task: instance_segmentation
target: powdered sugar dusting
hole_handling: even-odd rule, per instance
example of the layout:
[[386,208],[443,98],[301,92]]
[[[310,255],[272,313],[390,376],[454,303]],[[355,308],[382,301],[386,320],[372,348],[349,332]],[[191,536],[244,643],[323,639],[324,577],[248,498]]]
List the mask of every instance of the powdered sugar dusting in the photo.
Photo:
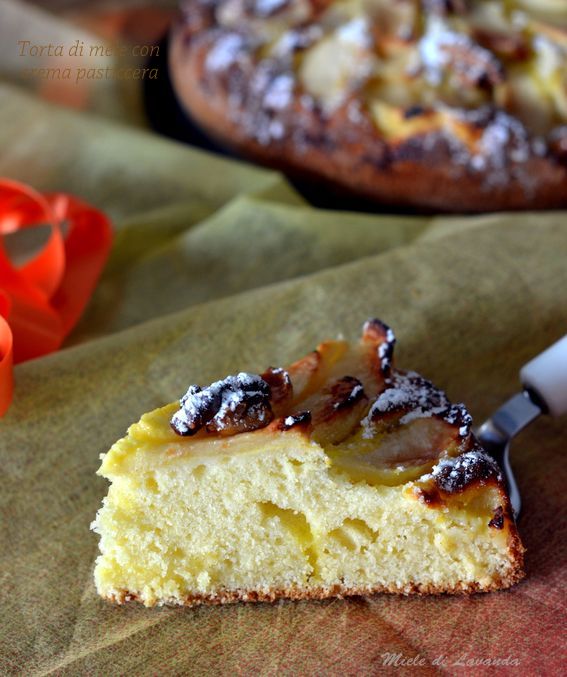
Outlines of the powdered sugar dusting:
[[396,340],[394,333],[389,327],[386,327],[385,341],[378,346],[377,352],[380,362],[381,369],[383,374],[387,374],[390,372],[392,365],[393,353]]
[[280,426],[280,430],[288,430],[297,426],[305,424],[306,425],[310,423],[312,419],[311,412],[308,410],[304,410],[299,412],[286,416],[282,422]]
[[205,63],[205,67],[210,70],[220,72],[225,71],[232,65],[238,62],[244,52],[246,46],[243,37],[236,33],[229,33],[219,37],[217,41],[207,55]]
[[354,399],[358,399],[361,395],[363,392],[363,388],[362,384],[358,383],[360,384],[355,385],[351,393],[350,397]]
[[440,17],[432,16],[429,20],[427,30],[419,44],[419,52],[425,77],[431,84],[437,86],[442,83],[444,75],[450,71],[467,83],[475,85],[489,83],[494,84],[501,80],[502,66],[495,56],[489,51],[477,44],[466,35],[452,31]]
[[288,73],[282,73],[274,78],[267,88],[264,97],[264,104],[268,110],[278,110],[286,108],[291,103],[294,87],[294,78]]
[[421,40],[419,46],[419,52],[427,79],[433,84],[438,84],[441,82],[443,69],[447,64],[450,56],[439,47],[451,34],[446,28],[443,22],[436,17],[430,20],[427,32]]
[[206,425],[207,430],[216,432],[250,430],[266,426],[273,418],[270,402],[271,392],[270,385],[258,375],[241,372],[236,375],[215,382],[203,389],[197,385],[192,385],[180,401],[180,408],[171,419],[171,424],[175,432],[182,436],[193,435]]
[[362,48],[369,48],[371,45],[368,22],[365,17],[357,17],[339,27],[336,32],[339,39],[340,40],[358,45]]
[[432,383],[415,372],[396,372],[392,378],[386,380],[386,388],[380,393],[371,407],[366,417],[362,420],[363,432],[363,437],[369,438],[373,436],[376,423],[386,415],[398,412],[402,414],[399,420],[400,424],[405,425],[419,419],[435,416],[445,421],[451,425],[459,426],[459,437],[465,437],[469,433],[472,419],[463,404],[452,405],[443,390],[435,387]]
[[262,17],[267,17],[281,10],[288,4],[288,0],[256,0],[255,4],[255,8],[258,15]]
[[476,481],[482,484],[491,479],[502,482],[502,476],[496,461],[482,450],[478,448],[454,458],[444,458],[434,467],[429,475],[423,476],[420,480],[434,479],[439,487],[446,492],[453,493],[461,490]]

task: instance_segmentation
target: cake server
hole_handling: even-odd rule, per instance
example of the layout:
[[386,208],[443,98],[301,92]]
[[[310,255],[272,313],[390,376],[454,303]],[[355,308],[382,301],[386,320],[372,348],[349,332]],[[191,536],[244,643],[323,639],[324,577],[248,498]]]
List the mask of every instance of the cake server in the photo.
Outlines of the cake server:
[[510,465],[509,450],[511,440],[523,429],[542,414],[547,414],[556,417],[567,413],[567,334],[565,336],[525,365],[520,371],[520,378],[523,388],[521,392],[513,396],[494,413],[476,432],[476,436],[483,447],[499,464],[504,474],[507,484],[514,517],[518,518],[521,508],[521,500],[519,490]]

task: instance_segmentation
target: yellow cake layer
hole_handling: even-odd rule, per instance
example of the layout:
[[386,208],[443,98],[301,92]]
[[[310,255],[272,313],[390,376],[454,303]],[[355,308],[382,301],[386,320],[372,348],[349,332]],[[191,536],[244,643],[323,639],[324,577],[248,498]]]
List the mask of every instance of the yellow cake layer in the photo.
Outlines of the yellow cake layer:
[[113,482],[93,526],[102,538],[94,577],[101,596],[122,600],[126,592],[149,605],[157,603],[183,603],[193,596],[218,594],[221,590],[314,590],[334,587],[407,591],[417,584],[421,590],[487,588],[508,576],[514,564],[510,560],[508,527],[499,530],[487,526],[503,497],[497,486],[485,486],[453,496],[444,507],[433,507],[418,499],[419,476],[435,462],[408,470],[417,476],[406,482],[408,468],[397,468],[399,484],[384,486],[370,469],[367,477],[359,454],[350,465],[348,448],[343,454],[338,446],[328,453],[301,430],[257,431],[226,438],[182,439],[171,431],[168,421],[178,404],[173,404],[145,415],[105,456],[99,473]]

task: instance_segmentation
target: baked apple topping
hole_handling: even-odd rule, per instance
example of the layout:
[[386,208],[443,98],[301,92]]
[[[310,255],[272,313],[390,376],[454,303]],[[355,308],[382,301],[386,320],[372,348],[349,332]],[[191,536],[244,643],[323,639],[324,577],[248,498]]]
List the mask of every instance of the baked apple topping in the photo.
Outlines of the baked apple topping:
[[361,418],[367,409],[369,401],[362,384],[357,378],[350,376],[345,376],[325,388],[318,399],[314,404],[312,411],[313,423],[313,438],[322,445],[337,444],[350,435],[359,424]]
[[311,412],[307,410],[291,415],[287,416],[281,422],[279,426],[280,430],[285,431],[298,426],[302,426],[309,425],[312,419]]
[[[268,435],[295,429],[323,447],[336,470],[366,482],[392,485],[416,479],[431,470],[440,459],[449,458],[472,448],[471,417],[462,404],[451,404],[445,393],[419,374],[395,369],[393,363],[395,340],[394,332],[379,319],[370,319],[364,325],[360,342],[352,344],[342,340],[326,341],[286,369],[271,367],[260,375],[241,373],[216,382],[207,387],[191,386],[180,402],[181,406],[170,421],[174,431],[183,437],[202,431],[222,437],[264,428]],[[458,476],[467,479],[477,466],[468,462],[462,466],[439,465],[434,475],[442,486],[448,486]]]
[[375,400],[362,424],[365,430],[364,435],[370,437],[374,436],[376,430],[388,430],[399,425],[409,424],[414,420],[433,417],[450,425],[458,437],[464,438],[469,435],[472,418],[463,404],[451,404],[445,393],[434,386],[431,382],[414,372],[407,372],[397,371],[392,377],[386,381],[386,387]]
[[434,13],[442,15],[457,14],[466,14],[466,0],[422,0],[422,5],[425,10]]
[[396,339],[393,330],[380,320],[376,318],[367,321],[363,327],[362,342],[377,345],[377,354],[379,361],[381,373],[386,377],[390,372],[392,367],[393,355]]
[[291,379],[289,373],[282,368],[275,368],[271,367],[261,374],[261,379],[269,385],[270,391],[270,402],[275,415],[278,415],[288,410],[290,404],[293,398],[293,388]]
[[480,46],[467,36],[441,28],[429,32],[422,40],[420,44],[420,54],[426,78],[435,85],[441,84],[444,78],[448,76],[456,77],[457,83],[465,87],[478,87],[488,89],[497,85],[503,81],[504,70],[502,65],[496,57],[488,50]]
[[443,458],[433,467],[430,473],[419,478],[421,483],[427,483],[433,481],[438,489],[448,494],[461,492],[475,484],[483,485],[491,482],[500,483],[504,480],[497,462],[483,450],[480,446],[476,445],[473,449],[454,458]]

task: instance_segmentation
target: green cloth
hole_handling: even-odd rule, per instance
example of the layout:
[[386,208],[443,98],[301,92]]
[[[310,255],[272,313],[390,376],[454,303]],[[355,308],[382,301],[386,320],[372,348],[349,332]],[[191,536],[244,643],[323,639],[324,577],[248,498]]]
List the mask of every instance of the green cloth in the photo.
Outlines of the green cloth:
[[366,318],[379,316],[397,331],[397,365],[418,370],[446,390],[453,401],[465,401],[478,422],[518,389],[518,368],[565,332],[567,325],[567,221],[564,213],[507,214],[470,218],[395,217],[318,211],[306,206],[279,175],[184,147],[143,131],[49,106],[11,87],[0,86],[0,174],[27,181],[40,189],[73,191],[113,216],[116,232],[114,252],[88,310],[65,350],[16,367],[15,402],[0,423],[0,461],[3,472],[0,499],[0,674],[144,675],[167,674],[354,675],[387,672],[384,654],[401,654],[404,660],[423,659],[420,674],[436,674],[441,655],[449,675],[463,669],[453,664],[466,653],[469,659],[519,661],[518,674],[559,674],[566,543],[562,510],[564,506],[566,420],[540,419],[514,442],[512,455],[525,507],[519,528],[527,549],[527,579],[511,591],[470,597],[408,598],[384,595],[356,599],[183,609],[148,609],[135,605],[115,607],[98,599],[91,579],[98,539],[88,528],[108,487],[95,473],[101,455],[142,413],[179,397],[190,383],[205,383],[238,370],[256,371],[296,359],[327,337],[356,338]]

